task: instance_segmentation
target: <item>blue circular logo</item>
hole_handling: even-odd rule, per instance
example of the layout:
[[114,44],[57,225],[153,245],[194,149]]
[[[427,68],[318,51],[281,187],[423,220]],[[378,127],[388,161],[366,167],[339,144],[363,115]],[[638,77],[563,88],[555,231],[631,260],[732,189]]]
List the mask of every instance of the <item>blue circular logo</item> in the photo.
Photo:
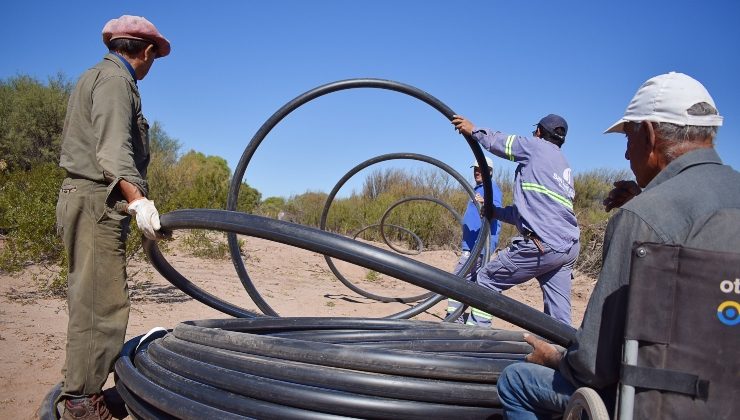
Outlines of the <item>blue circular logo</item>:
[[717,309],[717,316],[720,321],[721,322],[726,325],[731,326],[737,325],[740,321],[740,304],[734,301],[726,301],[721,303]]

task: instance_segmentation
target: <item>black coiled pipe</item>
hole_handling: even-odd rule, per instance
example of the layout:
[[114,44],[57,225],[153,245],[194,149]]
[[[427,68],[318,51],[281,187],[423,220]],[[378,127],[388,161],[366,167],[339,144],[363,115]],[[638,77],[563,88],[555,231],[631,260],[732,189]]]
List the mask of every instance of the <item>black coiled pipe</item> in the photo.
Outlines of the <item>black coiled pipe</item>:
[[[413,153],[391,153],[377,156],[360,163],[344,174],[331,190],[326,199],[321,215],[319,227],[325,231],[330,208],[337,194],[347,181],[363,169],[375,164],[392,160],[414,160],[430,164],[442,170],[455,179],[473,200],[474,192],[463,176],[443,162],[429,156]],[[384,296],[368,292],[353,283],[340,272],[329,256],[325,255],[325,260],[332,273],[349,289],[367,298],[383,302],[400,302],[404,303],[415,302],[422,299],[427,299],[420,304],[401,312],[387,316],[396,319],[413,317],[444,299],[444,297],[430,293],[407,297],[394,297]],[[481,238],[486,238],[490,229],[489,221],[482,220],[481,234],[473,249],[479,253],[485,243],[479,243]],[[475,259],[471,258],[460,269],[456,275],[463,277],[472,269]],[[381,225],[381,232],[386,243],[392,248],[383,231],[384,215]],[[444,202],[438,201],[439,204],[447,206]],[[449,208],[459,219],[454,210]]]
[[[162,227],[167,230],[188,229],[207,229],[253,236],[313,251],[359,265],[405,281],[480,309],[566,347],[575,336],[575,329],[535,309],[499,293],[465,281],[450,273],[397,254],[338,235],[314,228],[244,213],[209,209],[176,210],[161,216]],[[155,241],[144,240],[144,248],[155,268],[166,278],[174,277],[172,266],[161,264],[165,259],[157,252]],[[214,304],[226,305],[220,299],[206,294],[196,294],[196,298],[210,306]],[[250,318],[255,316],[244,310]]]
[[[338,91],[361,88],[371,88],[388,90],[398,92],[416,98],[429,105],[441,113],[447,120],[452,120],[455,113],[446,105],[428,93],[412,86],[389,80],[366,78],[359,78],[333,82],[317,87],[302,94],[290,101],[274,113],[257,131],[245,149],[235,169],[229,191],[227,203],[227,210],[236,210],[241,183],[244,178],[246,169],[252,157],[264,139],[275,126],[284,118],[299,107],[319,97]],[[257,306],[265,315],[278,316],[277,312],[265,301],[252,282],[241,258],[241,253],[236,234],[228,233],[228,241],[232,260],[240,280],[245,289]],[[485,220],[490,220],[492,216],[492,193],[491,174],[485,172],[483,176]],[[442,297],[432,297],[417,307],[392,316],[396,318],[407,316],[412,313],[418,313],[432,306],[443,299]],[[485,158],[479,144],[469,136],[464,136],[474,155],[476,160],[482,168],[486,166]]]
[[[495,387],[497,376],[505,366],[518,360],[531,348],[522,341],[522,334],[453,326],[429,322],[351,318],[257,318],[193,321],[182,323],[164,337],[139,345],[139,337],[127,342],[115,368],[119,379],[116,385],[127,405],[144,418],[160,418],[164,415],[179,418],[262,418],[311,419],[328,418],[408,419],[448,418],[471,419],[501,418],[501,409]],[[296,332],[320,334],[338,330],[357,334],[376,333],[386,336],[379,341],[392,341],[405,334],[417,335],[440,330],[452,341],[463,342],[470,333],[482,341],[497,342],[506,337],[515,351],[496,358],[484,359],[461,352],[457,354],[359,347],[352,342],[327,343],[310,340],[310,334],[300,338],[280,336]]]

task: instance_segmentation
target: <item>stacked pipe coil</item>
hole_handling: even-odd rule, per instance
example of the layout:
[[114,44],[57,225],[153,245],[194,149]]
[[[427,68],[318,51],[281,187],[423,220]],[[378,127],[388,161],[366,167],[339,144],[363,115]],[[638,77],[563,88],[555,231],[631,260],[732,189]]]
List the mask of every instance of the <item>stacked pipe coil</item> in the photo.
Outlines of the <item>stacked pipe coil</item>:
[[141,418],[161,418],[169,416],[180,418],[245,418],[317,419],[323,418],[416,419],[443,418],[474,419],[498,418],[502,415],[494,383],[505,365],[521,360],[530,349],[519,332],[471,328],[460,325],[416,321],[345,318],[255,318],[194,321],[181,323],[170,334],[139,346],[138,339],[130,340],[116,364],[117,387],[133,416]]

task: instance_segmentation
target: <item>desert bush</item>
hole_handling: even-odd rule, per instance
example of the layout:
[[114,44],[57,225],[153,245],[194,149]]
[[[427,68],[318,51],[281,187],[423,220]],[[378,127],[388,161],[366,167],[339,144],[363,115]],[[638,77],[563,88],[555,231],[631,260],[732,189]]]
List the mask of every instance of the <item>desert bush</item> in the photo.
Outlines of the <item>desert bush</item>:
[[[65,173],[58,165],[61,139],[67,103],[73,85],[59,74],[44,84],[28,76],[22,75],[0,81],[0,192],[0,270],[9,272],[20,270],[32,263],[39,263],[49,269],[41,271],[49,276],[39,275],[39,283],[55,294],[63,294],[66,290],[66,259],[61,240],[56,233],[55,209],[59,187]],[[180,142],[167,134],[160,123],[155,121],[150,128],[151,161],[148,171],[150,194],[162,214],[180,208],[225,208],[230,172],[224,159],[205,155],[192,151],[184,156],[180,155]],[[253,211],[259,203],[260,193],[244,181],[236,205],[240,211]],[[127,261],[144,258],[141,248],[141,235],[133,220],[126,253]],[[159,247],[166,249],[168,243],[162,242]],[[137,274],[129,271],[129,278]]]
[[597,276],[601,269],[601,263],[604,235],[610,214],[604,211],[602,201],[613,187],[613,183],[618,180],[632,178],[631,174],[624,170],[619,171],[602,169],[597,169],[578,174],[574,177],[574,184],[576,192],[574,206],[580,229],[580,254],[575,266],[580,272],[590,276]]
[[[190,230],[183,239],[183,247],[194,256],[209,259],[224,259],[229,257],[229,250],[227,241],[224,233],[201,230]],[[243,246],[243,240],[238,240],[239,247]]]
[[[225,159],[214,156],[207,156],[202,153],[191,150],[180,158],[173,167],[170,175],[175,179],[170,198],[167,202],[168,207],[175,209],[180,208],[225,208],[230,172]],[[152,178],[151,182],[155,184],[157,180]]]
[[276,197],[272,196],[274,197],[269,197],[258,204],[254,210],[255,214],[276,219],[283,219],[284,211],[286,207],[286,202],[285,198],[281,197]]
[[613,183],[618,180],[628,179],[632,179],[632,175],[627,170],[618,170],[597,169],[577,174],[574,179],[574,184],[576,192],[574,207],[580,217],[583,212],[594,210],[598,210],[597,215],[593,214],[587,216],[590,221],[594,216],[598,219],[604,219],[603,208],[602,201],[613,187]]
[[[348,197],[335,199],[328,214],[326,228],[330,231],[350,236],[368,225],[379,223],[384,212],[399,199],[412,196],[426,196],[439,198],[453,207],[462,216],[469,199],[463,188],[452,178],[441,171],[419,171],[412,173],[397,169],[387,169],[373,171],[365,180],[360,193],[353,193]],[[627,171],[597,169],[576,175],[574,182],[576,192],[574,208],[581,232],[581,253],[575,267],[582,273],[593,276],[600,272],[603,237],[609,214],[603,211],[602,200],[612,188],[614,181],[632,178]],[[460,225],[444,207],[426,201],[410,201],[395,207],[386,219],[386,223],[404,227],[420,237],[426,248],[458,249],[461,238]],[[318,192],[311,192],[292,197],[286,202],[271,201],[271,213],[276,214],[282,210],[290,213],[294,222],[317,226],[325,195]],[[513,175],[498,169],[493,173],[493,180],[502,191],[504,206],[511,204],[513,199]],[[415,240],[403,230],[388,228],[385,233],[390,240],[403,244],[410,248],[417,246]],[[499,250],[509,245],[511,238],[519,234],[514,225],[502,224],[499,236]],[[374,241],[383,241],[379,229],[368,229],[362,233],[361,238]]]
[[287,200],[285,210],[292,215],[296,222],[306,225],[317,227],[320,225],[321,213],[327,197],[326,193],[315,191],[309,191],[300,195],[292,196]]
[[[353,192],[349,197],[334,199],[327,218],[327,230],[347,235],[351,235],[367,226],[379,223],[384,213],[393,205],[400,200],[411,197],[427,197],[439,199],[453,207],[458,216],[462,217],[469,199],[468,195],[455,179],[438,169],[422,169],[412,173],[394,168],[387,168],[383,170],[375,170],[367,176],[359,193]],[[436,248],[457,249],[461,239],[461,228],[455,217],[445,207],[427,200],[420,199],[406,202],[394,207],[388,214],[384,223],[400,226],[411,231],[421,239],[425,248]],[[387,239],[413,247],[417,247],[416,240],[406,232],[399,229],[389,228],[385,231]],[[382,241],[380,229],[366,229],[362,234],[362,238],[375,241]],[[300,216],[312,213],[300,208],[300,201],[294,200],[291,210]],[[296,217],[298,223],[307,223],[312,217]],[[322,202],[318,207],[319,211],[324,208]],[[498,182],[505,181],[501,174]]]
[[19,270],[30,263],[56,264],[63,261],[63,247],[56,233],[55,211],[58,192],[65,172],[54,163],[39,164],[29,171],[17,170],[8,173],[4,172],[0,174],[0,230],[4,236],[4,247],[0,255],[0,269],[10,272]]
[[21,75],[0,81],[0,155],[9,171],[30,171],[35,165],[58,161],[59,157],[61,137],[67,103],[73,85],[62,74],[58,74],[45,84],[29,76]]
[[381,275],[377,272],[373,270],[367,270],[365,277],[365,281],[366,280],[370,282],[376,282],[380,280],[381,279]]

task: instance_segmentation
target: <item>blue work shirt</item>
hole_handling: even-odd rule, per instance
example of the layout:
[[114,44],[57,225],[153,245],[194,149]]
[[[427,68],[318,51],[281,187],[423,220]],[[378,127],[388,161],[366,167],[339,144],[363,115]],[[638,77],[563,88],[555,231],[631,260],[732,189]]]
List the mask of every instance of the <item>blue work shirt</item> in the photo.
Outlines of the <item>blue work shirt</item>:
[[[470,251],[473,249],[482,225],[480,213],[474,201],[470,199],[463,217],[462,232],[462,242],[461,247],[463,251]],[[498,243],[501,222],[497,220],[491,220],[490,248],[491,252],[495,251]],[[500,207],[502,203],[502,194],[496,183],[492,182],[492,190],[493,194],[492,199],[494,207]],[[480,193],[483,197],[483,184],[477,184],[474,188],[474,193]]]
[[518,163],[516,170],[513,191],[513,205],[504,208],[494,207],[494,218],[515,225],[521,234],[527,231],[533,232],[554,250],[560,252],[566,252],[578,241],[580,233],[573,207],[575,193],[571,168],[559,147],[541,138],[510,135],[484,128],[474,128],[472,136],[485,148],[495,155]]

